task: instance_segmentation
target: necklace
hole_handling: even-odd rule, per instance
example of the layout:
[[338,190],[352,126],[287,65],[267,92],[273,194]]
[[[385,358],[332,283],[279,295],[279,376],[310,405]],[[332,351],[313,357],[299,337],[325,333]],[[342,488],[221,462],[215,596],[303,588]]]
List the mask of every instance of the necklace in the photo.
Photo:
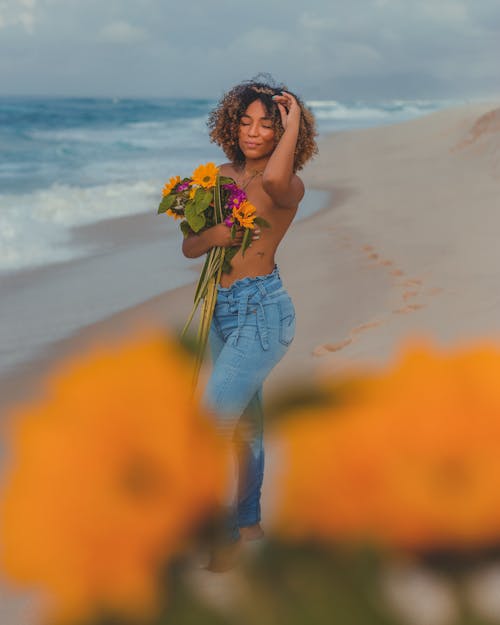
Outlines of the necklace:
[[249,179],[245,181],[244,175],[241,181],[240,188],[243,190],[245,190],[252,180],[258,176],[258,175],[262,175],[264,170],[251,170],[251,174]]

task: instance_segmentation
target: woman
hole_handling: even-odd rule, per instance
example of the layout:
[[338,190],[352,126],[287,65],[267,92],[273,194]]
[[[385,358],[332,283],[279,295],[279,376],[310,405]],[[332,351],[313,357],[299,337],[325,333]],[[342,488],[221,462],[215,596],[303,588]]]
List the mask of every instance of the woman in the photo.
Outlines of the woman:
[[[210,336],[213,370],[205,390],[204,403],[216,416],[220,432],[237,445],[239,469],[237,505],[232,507],[228,518],[230,539],[234,545],[242,538],[248,540],[260,538],[263,534],[260,524],[260,497],[264,462],[263,439],[262,384],[269,373],[284,355],[293,339],[295,328],[295,312],[291,299],[282,285],[275,257],[277,247],[291,224],[304,193],[303,181],[295,173],[317,152],[314,118],[298,97],[284,89],[254,80],[241,83],[226,93],[210,115],[208,122],[211,140],[221,146],[230,161],[220,167],[220,175],[232,177],[270,227],[254,230],[252,242],[244,257],[239,250],[233,258],[231,273],[222,275]],[[183,253],[190,258],[201,256],[214,246],[241,246],[242,232],[231,240],[230,228],[221,223],[197,234],[192,233],[183,241]],[[214,561],[210,568],[215,571],[218,566]]]

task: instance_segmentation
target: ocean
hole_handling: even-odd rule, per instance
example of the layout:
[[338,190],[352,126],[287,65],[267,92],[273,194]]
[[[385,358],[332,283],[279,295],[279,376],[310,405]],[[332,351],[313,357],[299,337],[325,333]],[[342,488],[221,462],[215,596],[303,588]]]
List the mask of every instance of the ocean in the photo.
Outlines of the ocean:
[[[117,216],[156,211],[164,182],[173,174],[188,175],[196,165],[208,161],[222,162],[226,159],[221,150],[209,141],[205,119],[215,102],[210,100],[178,99],[63,98],[46,97],[0,97],[0,275],[20,269],[65,261],[77,257],[85,257],[95,252],[95,247],[83,244],[77,245],[71,236],[71,228]],[[317,117],[320,134],[332,131],[387,124],[409,119],[459,102],[436,100],[394,100],[380,103],[360,102],[341,102],[331,100],[307,102]],[[309,193],[304,211],[309,213],[322,207],[324,195]]]

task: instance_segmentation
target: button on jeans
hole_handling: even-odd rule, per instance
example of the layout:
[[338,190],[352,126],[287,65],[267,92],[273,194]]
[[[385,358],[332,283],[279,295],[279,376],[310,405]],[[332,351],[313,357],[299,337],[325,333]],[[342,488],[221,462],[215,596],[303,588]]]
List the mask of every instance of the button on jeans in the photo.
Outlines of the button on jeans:
[[237,444],[238,476],[237,501],[230,503],[227,518],[229,540],[238,540],[240,528],[260,522],[260,500],[264,466],[262,384],[270,372],[286,353],[294,337],[295,331],[295,310],[289,295],[283,287],[277,265],[274,270],[265,276],[248,277],[235,281],[229,288],[218,286],[217,300],[209,337],[213,365],[213,369],[204,392],[203,403],[214,416],[219,432],[224,438]]

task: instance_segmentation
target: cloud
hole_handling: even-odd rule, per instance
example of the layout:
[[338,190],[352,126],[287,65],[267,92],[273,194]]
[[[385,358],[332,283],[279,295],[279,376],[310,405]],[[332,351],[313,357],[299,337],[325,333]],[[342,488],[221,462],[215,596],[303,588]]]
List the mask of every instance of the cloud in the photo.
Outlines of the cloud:
[[99,36],[101,40],[117,44],[125,44],[136,43],[147,39],[147,32],[143,29],[132,25],[125,21],[121,20],[119,21],[115,21],[107,25],[100,31]]
[[500,83],[500,13],[497,0],[357,0],[353,4],[340,0],[309,0],[305,9],[303,0],[288,0],[285,12],[281,0],[252,0],[252,5],[226,0],[184,0],[170,3],[162,0],[11,0],[0,0],[0,83],[4,92],[23,93],[30,89],[48,93],[216,97],[235,82],[252,76],[261,71],[268,71],[305,97],[367,98],[380,97],[389,92],[397,97],[440,94],[472,96]]
[[36,8],[36,0],[0,0],[0,29],[4,29],[10,27],[22,26],[25,32],[32,34],[34,33],[36,18],[35,12]]

